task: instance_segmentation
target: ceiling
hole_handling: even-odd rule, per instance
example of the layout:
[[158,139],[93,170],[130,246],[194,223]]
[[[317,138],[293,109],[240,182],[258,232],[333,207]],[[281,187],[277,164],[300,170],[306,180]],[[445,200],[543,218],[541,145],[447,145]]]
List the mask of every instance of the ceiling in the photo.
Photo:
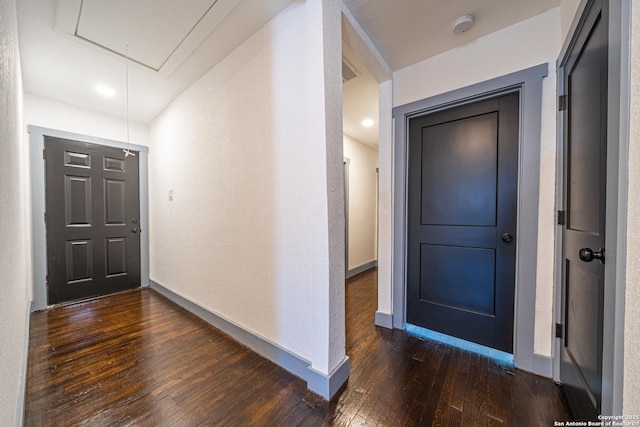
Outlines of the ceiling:
[[[291,0],[17,0],[19,37],[24,90],[31,93],[74,105],[121,117],[126,114],[126,94],[125,49],[130,52],[129,80],[130,118],[148,124],[179,94],[218,63],[289,4]],[[94,91],[98,83],[112,88],[115,93],[113,97],[101,97]]]
[[[343,62],[345,58],[356,72],[358,76],[343,83],[343,132],[356,140],[373,147],[377,147],[378,143],[378,83],[371,75],[364,65],[351,50],[348,45],[343,45]],[[370,126],[363,126],[362,122],[366,119],[371,119],[374,123]]]
[[[55,100],[121,117],[125,115],[126,99],[125,56],[129,56],[129,114],[131,119],[148,124],[176,97],[289,4],[291,0],[17,0],[23,83],[26,91]],[[392,70],[397,70],[538,14],[559,5],[560,0],[343,0]],[[357,71],[358,77],[344,83],[344,131],[353,138],[372,146],[377,146],[378,84],[346,43],[342,53]],[[450,29],[453,21],[463,14],[472,14],[476,21],[470,31],[455,36]],[[112,97],[100,97],[95,90],[97,84],[109,86],[115,91]],[[364,118],[374,119],[374,126],[365,129],[361,123]]]
[[[352,14],[393,71],[401,69],[443,52],[471,42],[476,39],[534,16],[559,5],[561,0],[351,0],[343,0]],[[343,46],[343,55],[358,69],[360,76],[346,82],[343,88],[343,121],[344,133],[372,147],[377,147],[378,133],[377,121],[374,127],[364,128],[360,123],[365,117],[378,118],[378,84],[354,55],[348,46]],[[461,34],[454,34],[452,30],[454,21],[461,16],[471,14],[474,18],[474,24],[470,30]]]
[[[560,0],[376,0],[343,0],[356,19],[364,29],[388,64],[394,71],[401,69],[430,57],[470,42],[476,39],[512,25],[560,5]],[[471,30],[457,36],[451,31],[453,22],[459,17],[466,14],[474,15],[475,22]]]
[[58,3],[56,25],[56,29],[102,48],[121,55],[152,70],[167,75],[174,71],[176,63],[193,52],[195,48],[228,14],[238,4],[240,0],[197,0],[186,2],[178,2],[170,0],[141,0],[133,1],[113,0],[108,2],[101,0],[68,0]]

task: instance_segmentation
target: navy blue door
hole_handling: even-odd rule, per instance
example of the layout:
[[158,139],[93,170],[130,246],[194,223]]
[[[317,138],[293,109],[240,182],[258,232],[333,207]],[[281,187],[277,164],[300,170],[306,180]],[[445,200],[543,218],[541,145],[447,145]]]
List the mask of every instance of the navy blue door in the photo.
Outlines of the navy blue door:
[[407,313],[406,322],[508,352],[513,352],[513,337],[516,229],[519,120],[519,94],[513,93],[507,95],[457,107],[411,119],[409,125]]
[[566,89],[567,109],[563,111],[564,133],[564,205],[567,212],[563,231],[563,314],[564,331],[560,370],[560,378],[574,414],[578,420],[596,420],[601,410],[604,286],[605,256],[605,222],[607,135],[608,35],[605,2],[595,0],[585,12],[581,28],[577,31],[574,45],[568,53],[564,69],[564,84]]

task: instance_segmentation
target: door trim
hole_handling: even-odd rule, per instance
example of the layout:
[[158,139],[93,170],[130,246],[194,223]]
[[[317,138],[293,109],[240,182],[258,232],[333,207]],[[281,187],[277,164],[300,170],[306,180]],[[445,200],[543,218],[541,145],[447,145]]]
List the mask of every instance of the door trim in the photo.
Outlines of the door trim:
[[49,136],[90,143],[109,147],[122,148],[130,148],[139,152],[140,202],[141,256],[141,287],[149,287],[149,240],[148,199],[148,147],[107,139],[30,125],[26,127],[29,134],[30,152],[32,207],[32,244],[33,266],[33,301],[31,305],[31,312],[47,308],[46,276],[47,272],[46,241],[46,227],[44,219],[45,209],[45,172],[44,149],[44,137]]
[[548,74],[549,64],[545,63],[530,68],[429,98],[393,108],[393,118],[395,127],[394,144],[393,233],[394,237],[393,246],[392,280],[393,294],[393,328],[404,329],[406,324],[407,182],[408,122],[410,118],[512,92],[520,92],[520,121],[517,220],[516,261],[514,339],[514,360],[517,367],[527,371],[548,375],[551,370],[550,361],[541,363],[534,355],[535,306],[538,234],[539,179],[542,99],[542,81]]
[[349,278],[349,177],[350,159],[347,157],[343,157],[343,170],[344,184],[345,222],[345,270],[346,278]]
[[[630,69],[629,58],[631,0],[606,1],[604,7],[608,7],[609,29],[607,145],[606,206],[605,245],[607,249],[607,261],[604,280],[602,399],[601,408],[603,415],[622,414],[623,387],[625,293],[626,285],[626,267],[627,223],[626,218],[628,190],[629,114],[630,109],[629,88]],[[564,64],[568,53],[575,42],[574,38],[582,23],[584,14],[592,6],[593,0],[582,0],[578,8],[557,62],[557,94],[564,94]],[[560,225],[556,230],[555,318],[557,323],[562,323],[562,230]],[[556,181],[562,183],[564,158],[562,114],[557,114],[557,166]],[[554,367],[553,378],[559,381],[562,341],[557,337],[554,341]],[[564,190],[562,185],[558,185],[557,204],[559,210],[564,209],[563,202]]]

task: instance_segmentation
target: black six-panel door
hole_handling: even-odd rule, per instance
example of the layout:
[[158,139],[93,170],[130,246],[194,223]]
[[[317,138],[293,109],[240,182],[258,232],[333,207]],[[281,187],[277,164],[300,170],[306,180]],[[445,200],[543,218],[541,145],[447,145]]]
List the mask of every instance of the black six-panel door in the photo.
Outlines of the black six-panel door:
[[47,276],[48,304],[54,304],[111,293],[140,286],[139,167],[137,157],[127,156],[119,149],[45,136],[47,259]]
[[514,93],[410,119],[409,126],[407,313],[407,322],[508,352],[513,352],[513,337],[517,193],[519,122],[519,94]]

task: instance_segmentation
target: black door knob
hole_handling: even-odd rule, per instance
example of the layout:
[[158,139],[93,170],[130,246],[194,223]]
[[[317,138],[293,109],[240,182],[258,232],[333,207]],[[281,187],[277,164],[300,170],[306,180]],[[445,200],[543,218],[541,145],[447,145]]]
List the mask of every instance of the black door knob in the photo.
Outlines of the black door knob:
[[586,262],[590,262],[594,259],[598,259],[603,265],[605,261],[604,248],[602,248],[598,251],[594,251],[590,248],[583,248],[579,250],[579,257],[582,261]]
[[506,242],[504,243],[508,243],[512,242],[513,238],[513,236],[512,235],[508,233],[504,233],[501,237],[502,241]]

